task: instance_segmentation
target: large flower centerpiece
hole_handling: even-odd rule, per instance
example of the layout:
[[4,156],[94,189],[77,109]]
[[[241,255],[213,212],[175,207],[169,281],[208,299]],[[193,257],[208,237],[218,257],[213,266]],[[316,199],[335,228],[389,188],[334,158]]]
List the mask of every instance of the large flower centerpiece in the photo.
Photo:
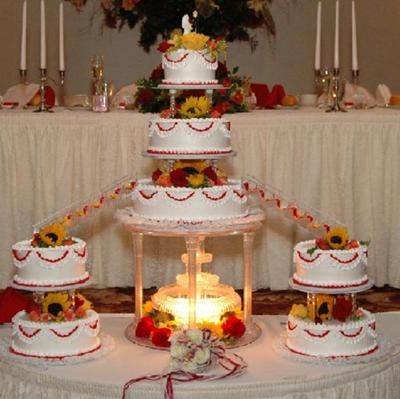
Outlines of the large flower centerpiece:
[[[140,34],[139,45],[147,51],[158,41],[160,36],[166,40],[180,23],[181,15],[190,14],[197,9],[198,17],[197,25],[204,34],[224,38],[228,41],[247,41],[254,50],[258,44],[253,32],[262,27],[269,36],[275,36],[275,25],[270,8],[272,0],[237,0],[233,1],[215,0],[167,0],[162,2],[151,0],[100,0],[100,4],[104,15],[104,26],[114,29],[122,29],[125,25],[132,29],[140,25]],[[68,0],[80,12],[88,0]]]
[[[214,90],[210,107],[210,113],[201,117],[210,117],[220,116],[226,113],[247,112],[251,109],[248,100],[251,96],[250,80],[248,77],[239,75],[239,69],[236,67],[231,70],[228,69],[225,62],[219,62],[216,72],[216,79],[223,85],[223,89]],[[135,108],[144,113],[159,113],[168,108],[170,103],[170,98],[167,90],[162,90],[156,89],[164,77],[164,72],[160,63],[153,71],[148,78],[139,79],[136,83],[138,90],[135,95],[134,104]],[[187,90],[183,91],[178,91],[175,98],[177,109],[190,97],[204,96],[204,90]],[[212,113],[217,110],[218,114]],[[161,115],[165,117],[166,113]],[[179,114],[183,117],[183,114]]]

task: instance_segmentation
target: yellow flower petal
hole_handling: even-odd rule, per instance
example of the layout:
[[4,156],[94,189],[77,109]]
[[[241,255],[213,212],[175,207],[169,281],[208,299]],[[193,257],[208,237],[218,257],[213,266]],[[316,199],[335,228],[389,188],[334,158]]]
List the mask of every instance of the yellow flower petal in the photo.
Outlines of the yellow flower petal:
[[181,40],[182,46],[186,48],[186,49],[193,50],[197,51],[203,49],[205,45],[208,41],[209,40],[209,36],[208,36],[194,32],[191,32],[191,33],[181,36]]
[[343,249],[347,242],[349,238],[348,233],[346,228],[340,227],[334,227],[329,230],[326,234],[326,240],[329,246],[333,249]]
[[53,247],[62,245],[62,244],[64,240],[65,236],[64,226],[63,225],[58,223],[59,224],[53,224],[46,226],[39,231],[39,234],[40,240],[48,246]]

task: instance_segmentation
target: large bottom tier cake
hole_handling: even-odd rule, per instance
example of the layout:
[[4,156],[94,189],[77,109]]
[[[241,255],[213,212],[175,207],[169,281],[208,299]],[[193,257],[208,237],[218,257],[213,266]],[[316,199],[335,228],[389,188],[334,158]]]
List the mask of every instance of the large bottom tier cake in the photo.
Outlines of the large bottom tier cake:
[[96,352],[101,346],[101,342],[98,336],[100,327],[99,316],[94,310],[88,310],[84,318],[68,321],[53,321],[49,322],[31,321],[28,315],[24,310],[15,315],[12,321],[13,325],[13,330],[10,351],[15,354],[27,357],[41,358],[46,359],[60,359],[81,356]]
[[378,349],[377,336],[375,329],[375,317],[369,312],[363,309],[359,309],[360,317],[356,320],[350,320],[344,323],[337,320],[324,321],[323,324],[316,324],[314,321],[289,315],[286,330],[287,335],[286,340],[286,345],[289,350],[294,353],[307,356],[331,358],[337,358],[369,355]]
[[132,194],[135,212],[139,215],[149,219],[164,221],[166,220],[200,222],[248,216],[248,211],[247,198],[244,192],[240,181],[232,181],[227,184],[217,186],[201,188],[173,187],[163,187],[156,185],[149,179],[144,179],[139,181]]

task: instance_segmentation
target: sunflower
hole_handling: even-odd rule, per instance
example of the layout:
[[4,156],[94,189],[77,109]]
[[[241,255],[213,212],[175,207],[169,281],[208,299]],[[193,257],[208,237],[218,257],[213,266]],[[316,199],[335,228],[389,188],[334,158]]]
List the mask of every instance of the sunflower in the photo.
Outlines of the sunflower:
[[198,328],[201,330],[208,330],[213,334],[220,338],[223,336],[223,331],[221,325],[219,324],[214,323],[206,321],[204,321],[200,323],[199,324],[197,328]]
[[190,96],[192,97],[187,98],[179,110],[179,112],[182,118],[198,118],[207,116],[209,112],[210,106],[210,102],[208,98],[204,96],[198,97],[194,97]]
[[188,178],[186,178],[189,183],[189,186],[193,188],[196,188],[204,186],[205,182],[205,178],[204,174],[200,173],[198,174],[193,174],[186,177]]
[[183,47],[187,49],[192,50],[198,51],[204,48],[209,39],[209,36],[208,36],[194,32],[192,32],[181,36],[181,42]]
[[62,224],[52,224],[47,226],[46,226],[39,231],[39,235],[40,239],[43,243],[49,247],[61,246],[64,240],[65,234],[64,228]]
[[346,228],[340,227],[334,227],[328,231],[325,238],[330,248],[335,249],[343,249],[347,242],[349,238],[348,233]]
[[48,293],[43,301],[41,305],[43,313],[49,314],[54,321],[60,321],[64,319],[64,314],[71,306],[71,301],[68,293],[55,292],[57,293]]
[[308,312],[307,307],[302,304],[293,304],[291,309],[290,311],[290,315],[294,316],[294,317],[302,319],[307,318],[308,314]]
[[181,161],[176,161],[173,166],[173,169],[179,169],[192,168],[196,170],[199,174],[201,172],[209,166],[209,162],[202,160],[195,160],[197,161],[191,160],[183,161],[179,160]]

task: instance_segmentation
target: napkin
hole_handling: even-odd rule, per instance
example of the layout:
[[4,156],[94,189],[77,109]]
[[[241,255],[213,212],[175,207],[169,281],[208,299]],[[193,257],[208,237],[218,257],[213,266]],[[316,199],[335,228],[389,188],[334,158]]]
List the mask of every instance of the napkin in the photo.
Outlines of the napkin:
[[345,86],[344,93],[343,101],[345,105],[351,105],[355,108],[371,108],[376,106],[376,102],[375,97],[370,94],[367,89],[359,85],[353,84],[346,82]]
[[24,84],[20,83],[20,84],[15,85],[8,88],[3,96],[3,102],[14,102],[18,103],[18,107],[22,107],[28,104],[33,97],[39,90],[39,84],[33,84],[35,83],[28,84]]
[[253,83],[251,85],[251,89],[255,95],[257,100],[256,105],[259,108],[267,108],[265,109],[274,108],[276,105],[281,104],[282,98],[286,96],[284,87],[280,84],[275,84],[270,92],[267,84]]
[[22,310],[24,310],[33,303],[32,299],[13,288],[7,287],[0,295],[0,324],[11,322],[11,320],[15,314]]
[[377,86],[376,93],[376,97],[377,105],[381,106],[385,106],[389,104],[390,103],[390,99],[392,95],[390,90],[388,86],[384,84],[380,84]]

